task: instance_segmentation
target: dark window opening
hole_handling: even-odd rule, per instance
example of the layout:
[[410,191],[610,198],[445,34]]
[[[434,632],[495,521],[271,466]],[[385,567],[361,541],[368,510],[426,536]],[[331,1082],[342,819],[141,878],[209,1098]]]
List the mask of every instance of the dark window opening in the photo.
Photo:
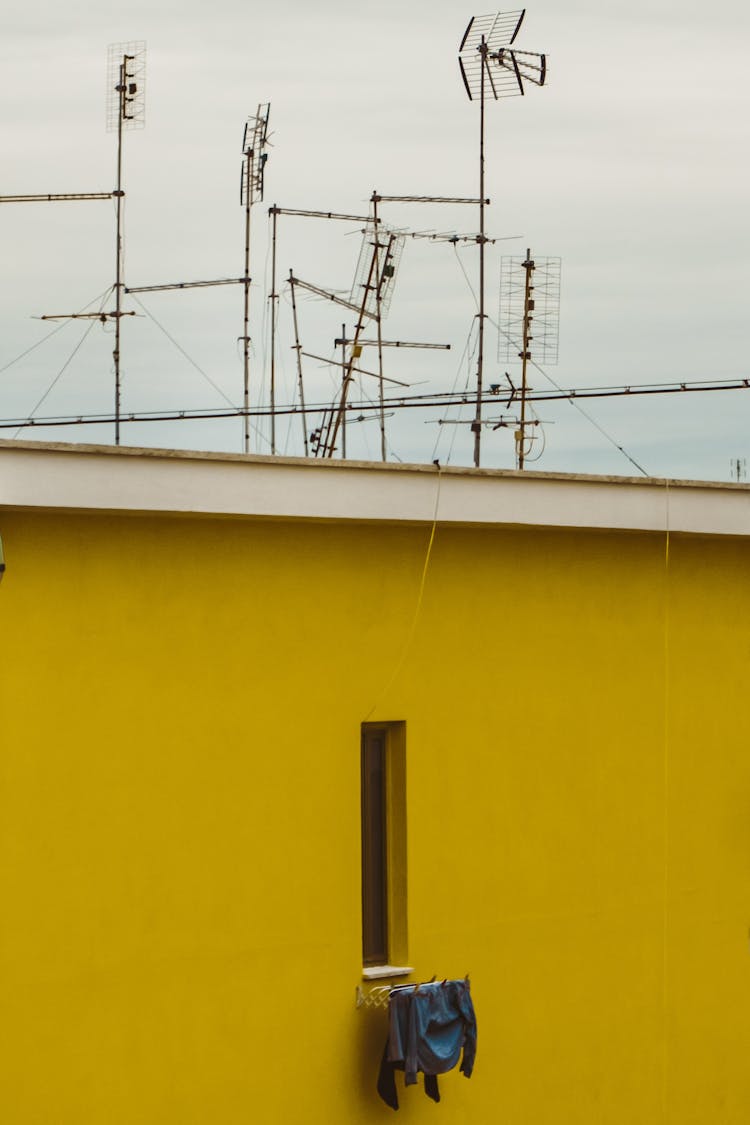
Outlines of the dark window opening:
[[388,906],[387,837],[386,815],[387,797],[387,727],[364,726],[362,732],[361,768],[362,832],[362,898],[363,920],[363,962],[364,966],[388,963]]

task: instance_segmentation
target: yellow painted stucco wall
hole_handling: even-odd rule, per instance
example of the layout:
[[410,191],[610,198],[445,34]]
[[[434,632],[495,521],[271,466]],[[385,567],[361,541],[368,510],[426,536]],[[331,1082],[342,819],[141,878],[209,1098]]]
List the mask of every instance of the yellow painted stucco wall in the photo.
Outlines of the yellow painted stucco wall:
[[420,527],[0,512],[7,568],[0,590],[0,1118],[7,1125],[192,1125],[373,1123],[391,1118],[374,1089],[385,1029],[383,1012],[355,1009],[355,986],[361,982],[359,732],[366,719],[406,721],[409,961],[417,979],[470,973],[480,1035],[474,1077],[445,1076],[440,1107],[400,1085],[403,1120],[557,1125],[746,1124],[750,1115],[750,738],[750,558],[748,541],[681,537],[660,535],[551,530],[437,529],[417,621],[415,615],[430,529]]

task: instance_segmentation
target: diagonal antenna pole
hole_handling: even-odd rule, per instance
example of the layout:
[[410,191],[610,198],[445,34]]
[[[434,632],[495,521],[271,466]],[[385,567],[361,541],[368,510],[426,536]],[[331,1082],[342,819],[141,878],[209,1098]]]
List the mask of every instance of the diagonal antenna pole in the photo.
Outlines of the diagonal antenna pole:
[[294,348],[296,352],[298,382],[301,410],[305,457],[309,457],[309,450],[307,428],[307,422],[305,414],[305,403],[302,364],[302,352],[299,334],[297,310],[295,292],[295,279],[291,268],[289,275],[295,342]]

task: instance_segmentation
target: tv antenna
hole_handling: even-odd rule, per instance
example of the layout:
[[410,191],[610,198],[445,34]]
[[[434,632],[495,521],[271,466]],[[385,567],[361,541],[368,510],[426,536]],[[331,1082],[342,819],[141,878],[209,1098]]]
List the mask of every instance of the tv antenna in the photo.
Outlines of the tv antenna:
[[535,437],[527,436],[527,428],[537,426],[539,420],[527,418],[528,393],[527,368],[532,359],[547,366],[556,364],[558,359],[559,315],[561,261],[560,257],[534,258],[528,248],[525,257],[505,257],[501,259],[499,336],[498,343],[498,359],[507,361],[520,359],[522,367],[520,388],[511,387],[511,402],[517,395],[520,400],[520,420],[515,432],[516,444],[516,467],[522,471]]
[[471,428],[474,434],[474,465],[479,468],[482,419],[482,395],[484,352],[485,290],[485,105],[487,100],[525,94],[525,82],[543,87],[546,77],[546,55],[518,50],[513,46],[525,16],[524,9],[516,12],[473,17],[468,24],[459,48],[459,65],[468,98],[480,102],[479,211],[479,321],[475,418]]
[[108,131],[117,131],[117,175],[115,195],[116,201],[116,255],[115,310],[113,316],[115,323],[115,344],[113,353],[115,372],[115,444],[120,445],[121,380],[120,361],[120,322],[123,315],[122,309],[123,285],[122,274],[123,240],[123,210],[122,167],[123,133],[125,129],[142,129],[145,125],[145,62],[146,46],[144,41],[110,44],[108,52],[106,120]]
[[116,188],[112,193],[81,193],[70,195],[27,196],[15,197],[20,201],[116,198],[115,310],[106,312],[43,315],[41,320],[82,319],[97,319],[104,323],[110,319],[115,321],[115,344],[113,352],[115,375],[115,399],[114,408],[115,444],[120,445],[121,389],[120,346],[120,322],[123,316],[134,316],[135,312],[122,310],[122,298],[125,291],[122,276],[123,240],[123,206],[122,169],[123,133],[124,129],[139,129],[145,126],[145,41],[132,41],[127,43],[111,44],[108,49],[106,115],[107,131],[117,131],[117,165]]
[[263,199],[264,171],[268,155],[266,151],[270,110],[270,103],[258,104],[255,116],[248,118],[243,135],[243,158],[240,200],[245,208],[244,294],[243,335],[243,364],[244,452],[249,452],[249,363],[250,345],[249,322],[250,286],[250,245],[251,211],[253,203]]

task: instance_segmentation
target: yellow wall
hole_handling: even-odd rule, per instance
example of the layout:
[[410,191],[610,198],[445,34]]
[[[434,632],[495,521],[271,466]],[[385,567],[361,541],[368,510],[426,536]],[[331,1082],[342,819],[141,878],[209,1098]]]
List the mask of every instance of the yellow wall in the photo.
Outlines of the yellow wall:
[[609,533],[438,529],[414,639],[391,686],[414,615],[430,529],[132,517],[0,514],[8,570],[0,588],[0,1120],[11,1125],[208,1125],[378,1122],[391,1116],[373,1090],[384,1034],[384,1013],[354,1009],[360,978],[359,730],[363,720],[406,720],[409,956],[419,978],[471,973],[480,1034],[475,1075],[446,1075],[438,1108],[418,1089],[400,1090],[404,1121],[509,1122],[518,1125],[747,1122],[750,1109],[750,721],[748,714],[750,571],[746,542],[672,537],[667,583],[664,537]]

